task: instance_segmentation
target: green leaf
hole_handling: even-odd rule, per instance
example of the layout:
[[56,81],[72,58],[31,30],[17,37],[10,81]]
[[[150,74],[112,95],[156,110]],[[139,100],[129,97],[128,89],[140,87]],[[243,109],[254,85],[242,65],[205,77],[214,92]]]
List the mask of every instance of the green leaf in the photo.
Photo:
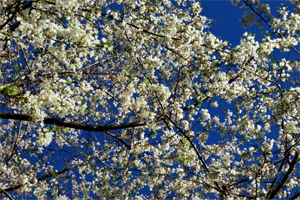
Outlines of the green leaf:
[[18,94],[18,90],[14,88],[13,90],[12,88],[12,93],[16,94],[17,92]]
[[189,158],[187,157],[185,158],[184,159],[184,164],[188,164],[189,162]]
[[3,91],[6,93],[9,95],[10,95],[10,86],[7,86],[1,89],[5,90]]
[[66,129],[63,129],[63,131],[70,133],[70,130]]
[[157,132],[158,131],[153,130],[151,136],[154,137],[156,136]]
[[267,39],[267,35],[265,38],[265,42],[269,42],[268,37]]
[[155,13],[156,9],[154,6],[152,10],[150,10],[151,13]]
[[260,66],[257,70],[256,68],[256,72],[260,72],[261,70]]
[[119,168],[122,168],[127,166],[129,164],[127,163],[119,163]]

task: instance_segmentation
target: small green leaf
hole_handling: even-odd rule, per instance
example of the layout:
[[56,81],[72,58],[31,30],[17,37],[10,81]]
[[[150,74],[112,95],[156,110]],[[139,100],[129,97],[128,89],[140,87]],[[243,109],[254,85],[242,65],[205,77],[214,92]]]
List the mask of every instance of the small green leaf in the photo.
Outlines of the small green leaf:
[[150,10],[151,13],[155,13],[156,9],[154,6],[152,10]]
[[260,72],[261,70],[260,66],[257,70],[256,68],[256,72]]
[[11,87],[7,86],[1,89],[5,90],[3,91],[6,92],[8,94],[10,94],[10,88]]
[[184,164],[188,164],[189,162],[189,158],[187,157],[188,158],[184,158]]
[[15,93],[13,94],[18,93],[18,90],[16,89],[12,89],[12,93]]
[[268,37],[267,39],[267,35],[265,38],[265,42],[269,42]]
[[119,163],[119,168],[126,167],[128,164],[129,163]]

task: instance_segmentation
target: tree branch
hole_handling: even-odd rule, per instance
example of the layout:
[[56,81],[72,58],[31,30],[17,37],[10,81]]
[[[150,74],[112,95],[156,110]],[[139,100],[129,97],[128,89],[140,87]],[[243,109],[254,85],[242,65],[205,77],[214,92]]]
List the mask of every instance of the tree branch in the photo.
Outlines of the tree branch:
[[[205,172],[209,174],[210,172],[209,168],[208,167],[200,154],[197,148],[193,142],[190,137],[188,137],[186,133],[178,126],[177,125],[169,116],[165,115],[165,116],[183,135],[189,142],[191,146],[196,153],[197,156],[202,164],[203,168],[204,168]],[[216,181],[213,181],[215,185],[217,190],[222,194],[225,192],[226,193],[219,185]]]
[[0,192],[4,194],[6,195],[4,196],[7,196],[10,200],[14,200],[6,191],[1,188],[0,187]]
[[[129,145],[123,140],[111,133],[107,132],[107,131],[123,129],[137,127],[141,127],[146,125],[148,121],[142,122],[137,122],[121,124],[111,125],[99,126],[85,125],[77,123],[71,122],[65,122],[64,120],[60,120],[52,118],[47,118],[42,121],[46,124],[50,124],[60,126],[88,131],[95,132],[103,132],[119,141],[120,142],[130,149],[132,147]],[[25,115],[21,114],[5,113],[0,112],[0,118],[4,119],[8,119],[26,121],[32,121],[32,117]]]
[[276,189],[271,192],[270,195],[267,196],[267,199],[273,199],[278,195],[281,190],[286,184],[290,178],[291,175],[299,159],[299,153],[297,152],[294,157],[287,172],[276,188]]
[[[50,124],[60,126],[77,129],[88,131],[98,132],[114,130],[130,128],[137,127],[145,126],[147,124],[146,120],[145,122],[136,122],[121,124],[112,125],[98,126],[87,125],[71,122],[67,122],[63,120],[59,120],[54,118],[47,118],[42,121],[46,124]],[[5,119],[9,119],[27,121],[32,121],[32,117],[28,115],[18,114],[8,113],[4,113],[0,112],[0,118]]]

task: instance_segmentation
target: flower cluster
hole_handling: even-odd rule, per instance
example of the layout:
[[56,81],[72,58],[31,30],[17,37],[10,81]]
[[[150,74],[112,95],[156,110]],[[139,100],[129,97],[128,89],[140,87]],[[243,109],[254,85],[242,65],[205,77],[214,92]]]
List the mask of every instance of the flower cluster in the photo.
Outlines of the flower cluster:
[[233,47],[210,32],[211,20],[201,15],[202,5],[196,0],[171,0],[151,1],[127,0],[67,0],[15,1],[1,0],[0,5],[0,113],[1,120],[0,135],[0,198],[13,199],[21,196],[25,198],[52,199],[201,199],[210,198],[233,199],[253,199],[298,198],[300,181],[297,177],[299,170],[297,163],[300,157],[299,135],[300,105],[300,88],[297,78],[300,68],[298,47],[300,26],[299,1],[289,0],[295,5],[293,13],[284,5],[277,9],[278,16],[274,16],[269,5],[260,4],[258,0],[232,0],[233,5],[248,9],[242,21],[245,28],[253,23],[263,27],[260,40],[255,34],[246,32],[240,36],[239,44]]

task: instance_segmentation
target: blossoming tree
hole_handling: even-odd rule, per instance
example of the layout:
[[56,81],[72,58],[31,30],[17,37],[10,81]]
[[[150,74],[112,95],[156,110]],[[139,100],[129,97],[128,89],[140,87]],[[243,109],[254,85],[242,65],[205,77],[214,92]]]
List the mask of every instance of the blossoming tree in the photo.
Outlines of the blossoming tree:
[[[247,8],[243,23],[245,27],[254,23],[264,28],[263,40],[257,40],[254,35],[246,33],[241,37],[240,44],[234,47],[209,32],[210,20],[201,15],[202,5],[196,0],[43,0],[0,0],[0,110],[0,199],[30,198],[47,199],[163,199],[172,198],[179,199],[228,198],[245,199],[272,199],[277,198],[294,199],[300,196],[299,158],[300,148],[299,144],[300,90],[298,83],[299,63],[296,57],[300,54],[297,49],[300,27],[299,0],[290,0],[289,5],[296,8],[291,12],[284,4],[275,15],[266,4],[259,4],[258,0],[233,0],[234,5]],[[212,137],[218,138],[217,143]]]

